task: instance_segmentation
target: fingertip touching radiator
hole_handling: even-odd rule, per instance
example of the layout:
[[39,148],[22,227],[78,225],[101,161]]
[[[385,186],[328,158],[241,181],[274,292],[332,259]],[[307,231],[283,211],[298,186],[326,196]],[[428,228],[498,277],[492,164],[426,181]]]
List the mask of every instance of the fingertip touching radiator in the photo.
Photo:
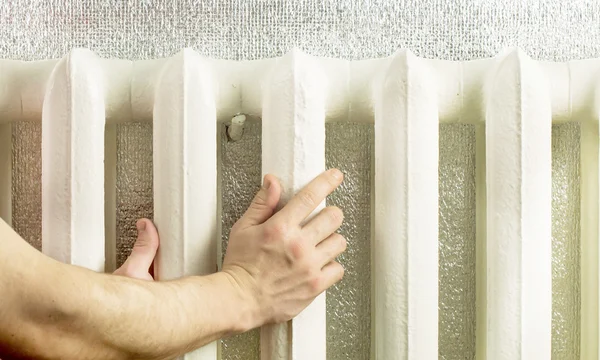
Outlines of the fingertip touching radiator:
[[[157,278],[164,280],[188,275],[213,273],[217,267],[220,216],[217,141],[217,122],[228,122],[239,113],[262,119],[262,172],[276,174],[283,184],[284,200],[325,169],[325,122],[374,122],[375,144],[372,246],[372,359],[438,359],[438,174],[440,121],[477,124],[477,359],[551,359],[552,307],[551,123],[581,121],[581,250],[581,359],[598,359],[598,227],[600,60],[594,59],[560,63],[534,61],[518,49],[509,49],[492,58],[462,62],[422,59],[403,49],[388,58],[354,61],[314,57],[295,49],[281,58],[241,62],[209,59],[188,48],[167,59],[136,61],[102,59],[86,49],[75,49],[60,60],[25,62],[0,59],[0,120],[42,121],[42,251],[55,259],[100,271],[113,270],[115,242],[115,133],[104,129],[107,124],[133,121],[153,123],[154,218],[163,238],[156,265]],[[326,360],[326,306],[324,293],[291,323],[261,329],[261,359]],[[11,203],[10,170],[11,137],[5,126],[0,126],[1,216],[10,220]],[[219,356],[216,342],[186,356],[190,359],[215,360]],[[239,137],[244,117],[237,117],[230,127],[230,136]]]

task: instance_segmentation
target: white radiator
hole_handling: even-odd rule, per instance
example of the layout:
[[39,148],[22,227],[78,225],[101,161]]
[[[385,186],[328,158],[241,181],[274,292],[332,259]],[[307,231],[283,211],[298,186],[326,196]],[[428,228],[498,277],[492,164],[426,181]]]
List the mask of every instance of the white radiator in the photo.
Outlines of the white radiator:
[[[508,50],[494,58],[463,62],[420,59],[405,49],[388,58],[360,61],[316,58],[295,50],[281,58],[240,62],[208,59],[188,49],[169,59],[134,61],[100,59],[89,51],[76,49],[59,61],[28,62],[0,60],[0,120],[42,121],[43,201],[43,252],[59,260],[99,271],[114,265],[114,259],[105,258],[105,245],[115,245],[115,174],[105,170],[114,165],[115,132],[104,132],[105,124],[129,121],[154,121],[154,218],[163,239],[156,268],[159,280],[213,272],[217,265],[217,241],[219,230],[216,125],[240,113],[262,117],[263,172],[279,175],[286,193],[285,200],[325,168],[325,121],[375,122],[373,275],[373,358],[379,360],[417,360],[438,359],[438,122],[481,123],[477,163],[478,183],[477,359],[550,359],[552,307],[551,236],[551,122],[582,121],[582,353],[598,360],[598,163],[600,59],[560,63],[536,62],[518,50]],[[261,332],[262,359],[326,360],[325,298],[324,294],[290,324],[266,327]],[[0,165],[4,174],[10,173],[10,134],[0,125]],[[10,175],[0,175],[0,215],[10,219]],[[217,345],[213,343],[185,358],[217,360]]]

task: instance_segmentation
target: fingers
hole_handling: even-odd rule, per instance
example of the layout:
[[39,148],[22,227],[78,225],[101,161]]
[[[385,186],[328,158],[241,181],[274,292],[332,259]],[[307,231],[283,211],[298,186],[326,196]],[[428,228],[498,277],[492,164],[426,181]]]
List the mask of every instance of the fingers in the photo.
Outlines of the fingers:
[[279,201],[281,194],[281,186],[275,177],[269,174],[265,176],[263,185],[253,200],[246,212],[238,222],[239,226],[244,227],[262,224],[264,222],[273,214]]
[[338,262],[332,261],[323,267],[321,275],[321,287],[320,292],[325,291],[333,285],[337,283],[343,278],[344,274],[344,268]]
[[333,261],[342,253],[346,250],[347,244],[346,240],[341,234],[334,233],[324,240],[318,244],[316,248],[317,260],[319,262],[319,266],[323,267]]
[[116,274],[143,279],[152,280],[152,278],[149,273],[149,269],[153,263],[159,244],[159,239],[157,230],[151,221],[147,219],[140,219],[136,224],[138,231],[138,236],[131,253],[127,260],[125,262],[115,273]]
[[343,213],[339,208],[332,206],[324,209],[312,219],[304,226],[302,231],[304,232],[306,236],[313,245],[316,245],[339,229],[343,221]]
[[341,183],[343,179],[343,175],[338,169],[331,169],[319,175],[290,200],[288,204],[275,216],[283,218],[287,221],[290,221],[294,224],[299,224],[307,218],[325,198],[335,190]]

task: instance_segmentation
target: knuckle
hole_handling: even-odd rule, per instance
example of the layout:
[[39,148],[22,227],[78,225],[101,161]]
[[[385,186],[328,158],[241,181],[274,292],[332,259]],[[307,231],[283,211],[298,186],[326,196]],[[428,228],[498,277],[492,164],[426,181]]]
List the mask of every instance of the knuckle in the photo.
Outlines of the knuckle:
[[347,240],[341,235],[337,233],[333,233],[327,240],[327,246],[323,246],[324,255],[328,258],[333,258],[339,255],[346,250],[347,246]]
[[338,240],[339,247],[341,250],[342,251],[346,250],[347,246],[347,241],[345,237],[339,234],[336,234],[337,242]]
[[338,281],[342,279],[345,273],[345,269],[344,268],[340,263],[336,262],[335,263],[337,270],[337,279]]
[[314,276],[310,278],[308,285],[310,290],[313,294],[321,292],[322,282],[322,280],[320,276]]
[[261,190],[255,196],[251,204],[251,206],[256,206],[260,208],[264,207],[267,203],[266,200],[266,196],[265,192]]
[[273,239],[282,239],[286,237],[287,237],[288,228],[286,223],[281,221],[279,222],[274,222],[268,225],[265,229],[266,234],[268,238]]
[[326,171],[323,175],[328,184],[333,188],[337,187],[339,183],[338,179],[334,176],[332,171]]
[[339,208],[335,206],[330,206],[332,207],[328,207],[329,216],[334,223],[341,224],[343,220],[344,216],[343,211]]
[[258,211],[263,211],[267,206],[265,202],[261,200],[256,200],[252,202],[249,207],[251,210]]
[[294,260],[300,260],[304,258],[306,254],[306,248],[303,243],[302,241],[291,241],[289,247],[290,247],[290,251]]
[[310,207],[315,207],[316,205],[316,196],[314,192],[310,190],[305,190],[300,192],[299,197],[301,201],[305,206]]
[[148,251],[156,251],[158,248],[157,244],[154,243],[150,241],[136,241],[133,247],[133,251],[139,251],[143,252]]
[[311,280],[318,276],[320,273],[320,271],[319,271],[312,266],[313,265],[308,262],[306,262],[305,265],[304,273],[307,279]]

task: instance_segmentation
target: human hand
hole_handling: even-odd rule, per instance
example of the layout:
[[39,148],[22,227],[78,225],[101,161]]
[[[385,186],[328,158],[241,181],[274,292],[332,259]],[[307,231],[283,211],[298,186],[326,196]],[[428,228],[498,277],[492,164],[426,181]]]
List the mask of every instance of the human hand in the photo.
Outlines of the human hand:
[[286,206],[273,215],[281,196],[281,186],[275,177],[269,175],[265,177],[263,186],[244,215],[232,228],[228,246],[223,265],[223,271],[231,276],[232,281],[249,300],[255,303],[258,313],[257,326],[267,323],[280,323],[292,319],[312,302],[316,297],[343,277],[344,268],[334,259],[346,249],[346,240],[336,232],[343,222],[343,212],[337,207],[327,207],[305,224],[307,218],[323,200],[341,184],[343,176],[338,170],[332,169],[320,175],[292,198]]
[[153,281],[153,262],[156,255],[159,244],[159,236],[156,228],[150,220],[146,219],[141,219],[135,224],[138,232],[138,237],[134,245],[131,253],[123,265],[113,272],[114,275],[119,275],[144,280]]

